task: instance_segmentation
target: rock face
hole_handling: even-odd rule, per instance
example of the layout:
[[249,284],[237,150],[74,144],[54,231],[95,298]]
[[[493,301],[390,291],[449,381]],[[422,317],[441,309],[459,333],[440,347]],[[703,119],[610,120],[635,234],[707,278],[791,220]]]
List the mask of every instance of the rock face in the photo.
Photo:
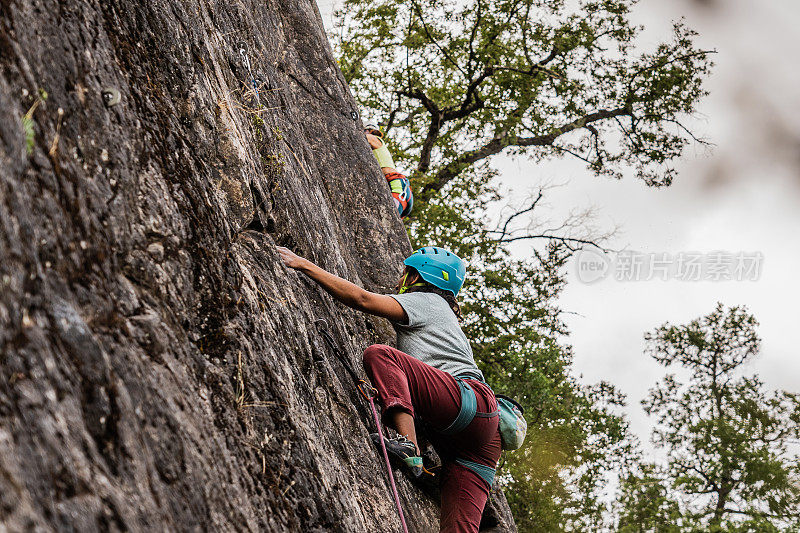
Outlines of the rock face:
[[[332,271],[372,290],[391,291],[410,247],[384,181],[364,139],[354,102],[331,54],[315,4],[306,0],[227,1],[119,0],[1,0],[0,5],[0,530],[127,530],[396,531],[400,529],[381,458],[367,439],[374,424],[344,365],[319,333],[326,326],[349,367],[363,377],[359,355],[368,344],[393,340],[388,323],[350,311],[279,262],[274,245],[286,245]],[[399,475],[400,495],[412,531],[436,531],[438,506]],[[515,530],[501,492],[494,495],[503,531]]]

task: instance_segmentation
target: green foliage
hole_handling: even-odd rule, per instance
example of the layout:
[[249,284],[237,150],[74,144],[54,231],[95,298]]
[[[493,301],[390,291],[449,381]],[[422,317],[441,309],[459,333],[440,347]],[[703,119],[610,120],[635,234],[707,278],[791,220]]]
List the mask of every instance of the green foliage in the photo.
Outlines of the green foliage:
[[593,172],[619,177],[624,166],[630,167],[649,185],[669,185],[675,173],[669,163],[679,157],[689,140],[698,140],[684,122],[705,94],[702,83],[710,68],[709,52],[694,46],[695,33],[676,22],[672,39],[657,46],[653,52],[639,53],[634,49],[639,28],[631,24],[628,17],[636,0],[581,0],[574,2],[531,0],[466,1],[430,0],[344,0],[334,37],[341,68],[362,107],[397,141],[396,158],[415,170],[412,174],[425,200],[457,176],[502,151],[538,157],[574,156],[584,161]]
[[666,533],[681,533],[682,516],[678,504],[671,496],[668,484],[665,480],[663,475],[655,465],[644,463],[639,466],[639,472],[631,472],[621,482],[619,499],[622,510],[617,526],[618,533],[638,533],[643,532]]
[[[800,458],[788,447],[800,437],[800,397],[789,392],[766,392],[758,376],[741,376],[742,367],[758,352],[760,341],[755,330],[758,322],[742,307],[726,309],[720,303],[712,313],[683,326],[664,325],[647,335],[648,351],[655,360],[667,367],[678,362],[690,375],[684,383],[674,375],[668,375],[653,388],[643,403],[646,412],[657,417],[657,426],[653,433],[654,443],[668,451],[668,470],[664,477],[675,491],[675,501],[680,502],[684,525],[680,531],[796,531],[800,526]],[[642,510],[623,497],[624,516],[631,516]],[[644,490],[631,481],[631,491]],[[671,513],[675,509],[664,503]]]
[[35,123],[33,116],[38,106],[48,98],[48,93],[40,87],[37,92],[38,96],[32,105],[22,118],[21,120],[25,139],[26,150],[28,155],[32,155],[35,141],[35,132],[34,127]]
[[25,137],[26,150],[28,155],[32,155],[34,146],[35,131],[34,130],[34,121],[31,116],[27,114],[22,117],[22,122],[23,130]]

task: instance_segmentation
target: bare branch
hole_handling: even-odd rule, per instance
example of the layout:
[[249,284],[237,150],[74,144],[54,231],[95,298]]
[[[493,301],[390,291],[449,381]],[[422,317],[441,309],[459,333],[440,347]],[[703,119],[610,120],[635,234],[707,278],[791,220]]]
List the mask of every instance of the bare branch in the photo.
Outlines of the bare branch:
[[562,152],[572,156],[585,162],[590,165],[594,163],[593,161],[586,157],[566,147],[553,144],[552,148],[560,152]]
[[502,237],[508,235],[507,229],[511,221],[517,217],[525,213],[533,211],[539,202],[543,197],[543,189],[540,189],[537,196],[531,203],[528,207],[515,212],[508,217],[503,225],[503,227],[500,231]]
[[[562,222],[543,229],[542,224],[531,217],[525,229],[520,228],[512,229],[512,222],[522,215],[528,213],[532,213],[540,203],[548,187],[540,187],[521,208],[515,210],[503,220],[497,222],[495,230],[486,230],[485,234],[499,243],[506,243],[527,240],[542,239],[563,243],[569,251],[574,251],[585,246],[592,246],[605,252],[614,251],[599,244],[608,240],[616,233],[616,229],[601,233],[595,232],[592,222],[595,216],[593,208],[573,211]],[[580,234],[575,234],[576,230],[580,230]]]
[[583,245],[592,246],[604,252],[608,252],[613,251],[609,248],[603,247],[592,240],[543,234],[532,234],[530,235],[526,235],[508,238],[499,239],[498,242],[503,243],[507,243],[524,240],[543,239],[560,242],[566,246],[571,251],[575,251],[581,248]]

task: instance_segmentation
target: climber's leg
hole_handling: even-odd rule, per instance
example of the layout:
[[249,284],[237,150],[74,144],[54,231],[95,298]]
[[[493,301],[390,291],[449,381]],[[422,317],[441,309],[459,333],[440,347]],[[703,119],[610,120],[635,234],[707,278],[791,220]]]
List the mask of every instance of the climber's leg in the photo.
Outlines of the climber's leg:
[[393,426],[398,433],[407,437],[417,448],[417,456],[419,453],[419,445],[417,440],[415,424],[412,416],[403,410],[399,409],[390,409],[390,414]]
[[365,350],[363,358],[365,369],[373,385],[378,391],[378,395],[382,408],[384,422],[390,425],[394,423],[392,410],[400,410],[413,418],[416,414],[435,427],[442,428],[450,424],[458,414],[460,407],[460,390],[454,378],[449,374],[424,363],[394,348],[384,345],[372,345]]
[[411,190],[409,181],[407,177],[396,172],[384,174],[390,187],[391,193],[398,211],[398,214],[402,219],[410,213],[413,197]]
[[[434,368],[400,351],[386,345],[372,345],[364,353],[364,367],[378,393],[383,410],[384,422],[391,424],[395,423],[395,413],[402,412],[405,416],[400,419],[404,423],[416,415],[436,428],[444,428],[454,420],[460,409],[461,395],[457,382],[450,374]],[[448,461],[443,471],[442,500],[442,532],[477,531],[490,488],[486,481],[470,469]],[[450,457],[456,457],[494,468],[500,456],[501,444],[497,418],[476,417],[465,430],[456,435],[434,435],[436,447]],[[479,412],[490,412],[496,409],[494,395],[486,385],[474,380],[467,380],[475,392]]]
[[441,502],[440,533],[477,533],[478,531],[484,507],[488,499],[489,491],[487,484],[483,479],[471,470],[458,464],[448,461],[442,467],[443,477],[441,488]]

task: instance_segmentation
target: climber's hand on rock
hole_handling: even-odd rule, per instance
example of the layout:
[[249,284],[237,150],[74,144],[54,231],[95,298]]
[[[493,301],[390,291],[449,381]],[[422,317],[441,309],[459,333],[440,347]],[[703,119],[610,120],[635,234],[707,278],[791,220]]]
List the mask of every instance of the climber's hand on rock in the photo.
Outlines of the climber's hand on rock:
[[278,245],[277,249],[281,259],[287,267],[295,269],[301,268],[307,261],[303,258],[297,255],[287,248],[279,246]]

